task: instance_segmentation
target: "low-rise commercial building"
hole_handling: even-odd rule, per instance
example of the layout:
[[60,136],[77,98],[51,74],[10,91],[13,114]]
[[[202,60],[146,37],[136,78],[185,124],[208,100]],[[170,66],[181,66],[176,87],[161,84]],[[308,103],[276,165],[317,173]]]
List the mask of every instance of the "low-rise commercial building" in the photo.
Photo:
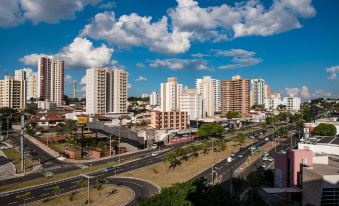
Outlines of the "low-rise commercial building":
[[151,115],[151,126],[152,128],[161,129],[186,129],[187,127],[188,120],[188,116],[187,112],[177,111],[166,112],[154,111]]

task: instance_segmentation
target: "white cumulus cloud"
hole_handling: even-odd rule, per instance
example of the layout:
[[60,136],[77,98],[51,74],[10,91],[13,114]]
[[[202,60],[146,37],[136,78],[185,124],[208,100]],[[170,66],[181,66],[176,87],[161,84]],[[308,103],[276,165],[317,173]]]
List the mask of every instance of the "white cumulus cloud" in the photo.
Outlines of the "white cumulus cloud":
[[318,89],[314,91],[311,91],[307,86],[303,86],[300,88],[296,88],[298,87],[292,88],[285,88],[285,93],[289,96],[301,97],[303,99],[322,98],[328,98],[333,96],[334,95],[330,92],[325,91],[321,89]]
[[139,76],[135,81],[147,81],[147,78],[143,76]]
[[[66,46],[59,52],[50,56],[60,59],[65,61],[66,67],[85,69],[92,67],[99,67],[107,65],[111,63],[111,59],[113,51],[113,49],[109,48],[104,44],[102,44],[98,47],[95,47],[92,42],[85,38],[81,38],[77,37],[71,44]],[[47,54],[31,54],[20,58],[20,61],[27,65],[37,65],[38,58]]]
[[61,20],[75,19],[75,13],[81,11],[88,5],[95,5],[102,0],[1,0],[0,13],[0,27],[12,27],[22,23],[27,20],[32,22],[33,24],[37,24],[42,22],[47,23],[57,23]]
[[326,71],[329,75],[329,77],[327,77],[331,80],[333,80],[337,79],[337,75],[339,74],[339,66],[334,66],[327,68]]
[[177,31],[169,32],[168,29],[168,20],[166,16],[164,16],[159,20],[155,22],[152,22],[152,17],[147,16],[143,17],[135,13],[128,15],[123,15],[117,19],[114,12],[105,12],[97,14],[91,23],[85,26],[80,35],[90,37],[94,39],[98,39],[105,40],[110,43],[121,47],[144,46],[148,48],[152,51],[156,51],[162,53],[182,53],[187,51],[191,45],[189,40],[190,34],[186,32],[175,32]]
[[206,70],[210,71],[214,69],[213,68],[209,68],[207,64],[207,61],[202,59],[183,59],[174,58],[170,59],[161,59],[151,60],[149,66],[153,68],[168,68],[172,70],[192,69],[201,70]]
[[235,68],[252,66],[257,64],[263,61],[261,58],[257,58],[255,57],[256,53],[252,51],[248,51],[241,49],[232,49],[228,50],[214,50],[212,51],[216,54],[214,55],[217,56],[231,57],[231,64],[229,64],[217,67],[220,69],[231,69]]

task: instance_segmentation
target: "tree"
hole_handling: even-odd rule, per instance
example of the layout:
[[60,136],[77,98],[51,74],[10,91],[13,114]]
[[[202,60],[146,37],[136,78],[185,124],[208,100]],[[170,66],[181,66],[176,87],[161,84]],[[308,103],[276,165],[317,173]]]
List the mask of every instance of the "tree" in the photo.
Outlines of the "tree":
[[84,178],[80,178],[82,179],[78,180],[78,183],[80,187],[82,187],[86,185],[86,179]]
[[227,146],[224,140],[225,139],[221,139],[216,142],[216,146],[217,146],[219,150],[223,151],[227,149]]
[[264,183],[265,179],[264,175],[259,171],[254,171],[250,173],[247,177],[247,179],[246,179],[250,187],[256,190]]
[[60,192],[60,186],[56,186],[52,188],[52,192],[54,196],[57,196]]
[[226,114],[227,119],[240,118],[240,114],[238,112],[234,112],[230,111]]
[[206,137],[210,136],[214,137],[221,136],[224,132],[224,127],[216,123],[208,123],[200,126],[197,133],[199,137]]
[[335,125],[322,123],[320,124],[316,127],[315,128],[312,132],[313,135],[328,136],[335,136],[337,132],[336,127],[334,126]]
[[277,108],[279,109],[277,110],[286,110],[287,106],[285,105],[281,104],[280,105],[279,104]]
[[164,162],[168,162],[170,164],[169,168],[173,168],[173,169],[178,165],[182,163],[177,159],[177,155],[178,156],[176,152],[171,152],[164,157]]
[[265,109],[265,105],[261,104],[256,104],[252,106],[251,109],[254,110],[259,111],[257,110],[261,111]]
[[16,198],[17,199],[21,200],[22,202],[23,200],[23,205],[27,204],[26,203],[26,200],[30,198],[31,194],[31,192],[27,192],[21,195],[17,195]]
[[241,132],[238,136],[239,141],[238,139],[238,141],[240,145],[241,147],[242,145],[245,141],[245,137],[246,138],[244,134],[242,133]]
[[198,205],[203,206],[207,205],[220,206],[227,206],[240,205],[239,201],[235,197],[230,195],[228,191],[223,187],[219,185],[208,185],[205,178],[199,178],[194,181],[190,181],[185,183],[176,184],[170,187],[163,189],[161,193],[152,197],[146,198],[142,198],[138,200],[138,205],[143,206],[183,206]]

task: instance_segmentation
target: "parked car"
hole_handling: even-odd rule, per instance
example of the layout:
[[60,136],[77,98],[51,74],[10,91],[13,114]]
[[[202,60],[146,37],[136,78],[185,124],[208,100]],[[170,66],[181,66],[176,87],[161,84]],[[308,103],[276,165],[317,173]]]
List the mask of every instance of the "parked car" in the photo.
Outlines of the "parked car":
[[265,156],[261,159],[264,161],[268,161],[268,157],[266,156]]
[[244,157],[243,156],[243,153],[241,153],[237,156],[240,158]]
[[227,159],[227,163],[231,163],[233,159],[231,158],[233,157],[228,157]]
[[269,141],[269,137],[268,139],[267,137],[263,140],[268,141]]

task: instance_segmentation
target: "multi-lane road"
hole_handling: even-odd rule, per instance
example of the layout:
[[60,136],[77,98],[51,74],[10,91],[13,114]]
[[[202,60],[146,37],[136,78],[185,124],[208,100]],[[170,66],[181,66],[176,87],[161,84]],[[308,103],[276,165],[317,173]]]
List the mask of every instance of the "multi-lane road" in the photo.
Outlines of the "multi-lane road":
[[[16,197],[27,192],[31,193],[30,197],[25,201],[28,203],[48,198],[53,196],[52,189],[59,185],[60,189],[60,193],[62,194],[77,190],[86,186],[79,184],[79,180],[85,177],[81,176],[77,176],[45,184],[39,185],[28,188],[19,189],[19,190],[2,193],[0,193],[0,199],[1,205],[21,205],[22,203]],[[169,152],[187,143],[182,143],[167,148],[166,150],[162,150],[158,156],[154,157],[150,156],[150,151],[144,151],[133,154],[125,155],[124,158],[129,158],[134,156],[132,155],[139,155],[139,160],[119,165],[108,171],[105,169],[86,174],[92,177],[90,181],[91,186],[95,184],[97,179],[102,179],[106,177],[113,176],[150,165],[162,162],[165,155]],[[159,188],[148,182],[136,179],[127,179],[118,177],[111,180],[111,183],[124,185],[130,188],[134,191],[135,197],[144,197],[155,194],[159,192]],[[236,159],[229,163],[225,159],[215,165],[215,169],[218,169],[220,175],[222,174],[221,182],[229,179],[231,173],[230,170],[234,170],[240,166],[248,157],[250,154],[249,146],[235,154]],[[204,177],[209,181],[211,181],[211,167],[194,178]],[[264,139],[260,139],[252,144],[257,147],[264,145],[266,141]],[[117,160],[113,158],[114,159],[104,160],[100,162],[102,165],[106,160],[107,162]],[[135,199],[128,205],[136,205],[136,201]],[[273,134],[268,137],[273,139]],[[238,157],[240,153],[243,156]],[[96,164],[99,164],[97,161]]]

